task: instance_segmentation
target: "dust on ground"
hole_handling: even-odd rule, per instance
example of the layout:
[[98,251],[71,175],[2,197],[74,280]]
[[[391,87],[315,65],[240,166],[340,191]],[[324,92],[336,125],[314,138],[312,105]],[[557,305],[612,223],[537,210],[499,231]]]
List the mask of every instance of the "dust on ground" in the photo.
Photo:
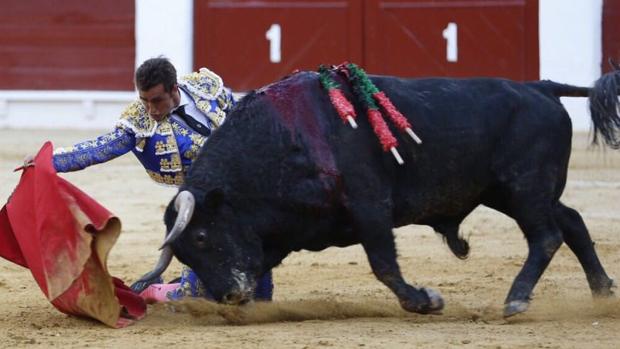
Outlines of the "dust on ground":
[[[274,272],[275,294],[273,303],[257,303],[241,308],[194,300],[149,306],[147,318],[124,329],[111,329],[95,321],[67,316],[57,311],[47,302],[28,271],[5,260],[0,260],[0,347],[162,347],[166,346],[228,348],[469,348],[616,348],[620,342],[620,303],[617,299],[593,301],[583,272],[575,256],[563,245],[537,285],[529,312],[507,320],[501,317],[503,300],[526,255],[526,244],[516,224],[506,216],[486,208],[478,208],[465,221],[460,229],[471,243],[470,259],[462,261],[452,255],[439,237],[427,226],[409,226],[396,230],[399,258],[403,273],[412,284],[432,287],[442,293],[447,306],[442,315],[418,315],[403,311],[390,291],[373,277],[362,247],[331,248],[321,252],[294,252]],[[109,270],[129,284],[152,267],[159,256],[157,249],[164,235],[162,219],[165,206],[175,191],[152,183],[133,155],[129,154],[103,165],[62,175],[120,217],[123,223],[123,231],[109,258]],[[588,148],[586,134],[575,136],[567,187],[561,200],[581,213],[588,226],[603,264],[611,277],[620,275],[620,151]],[[52,140],[58,147],[99,135],[97,131],[20,130],[0,129],[0,201],[4,203],[19,180],[19,173],[12,172],[26,155],[36,152],[45,140]],[[175,262],[164,276],[170,280],[178,275],[181,266]]]

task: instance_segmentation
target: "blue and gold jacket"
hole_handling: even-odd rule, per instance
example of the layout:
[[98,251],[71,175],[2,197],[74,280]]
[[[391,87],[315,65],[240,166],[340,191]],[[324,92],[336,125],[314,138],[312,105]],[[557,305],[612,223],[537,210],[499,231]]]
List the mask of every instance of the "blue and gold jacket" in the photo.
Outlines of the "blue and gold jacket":
[[[158,122],[150,118],[141,102],[137,99],[124,110],[113,131],[91,140],[82,142],[70,147],[55,149],[53,161],[57,172],[67,172],[80,170],[92,165],[105,162],[132,151],[136,156],[152,179],[158,183],[175,186],[181,185],[185,174],[207,138],[169,116]],[[178,86],[191,96],[196,106],[208,119],[208,127],[213,131],[223,123],[227,113],[235,102],[230,90],[224,87],[222,80],[219,76],[205,68],[201,68],[198,72],[194,72],[179,79]]]

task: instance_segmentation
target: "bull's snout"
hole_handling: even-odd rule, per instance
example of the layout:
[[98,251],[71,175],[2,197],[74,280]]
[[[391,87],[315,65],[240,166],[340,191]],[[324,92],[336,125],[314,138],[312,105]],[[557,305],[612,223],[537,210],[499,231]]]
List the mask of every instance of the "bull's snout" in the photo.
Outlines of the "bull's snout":
[[248,277],[246,273],[242,272],[237,269],[232,269],[231,272],[234,282],[232,289],[223,295],[222,299],[222,303],[233,305],[242,305],[247,303],[253,299],[254,288]]
[[236,290],[228,293],[223,296],[222,302],[229,305],[243,305],[251,301],[252,297],[252,293],[251,290],[242,291]]

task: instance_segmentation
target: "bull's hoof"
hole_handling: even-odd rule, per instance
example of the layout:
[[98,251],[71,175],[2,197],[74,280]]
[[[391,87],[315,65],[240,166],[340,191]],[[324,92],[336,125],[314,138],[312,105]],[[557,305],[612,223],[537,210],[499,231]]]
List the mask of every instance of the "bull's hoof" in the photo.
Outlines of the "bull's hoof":
[[503,315],[505,319],[506,318],[525,312],[528,309],[529,305],[529,301],[519,300],[515,300],[517,301],[512,301],[504,305],[504,311]]
[[439,292],[432,289],[426,288],[421,288],[418,292],[423,292],[426,296],[423,300],[421,296],[416,300],[411,299],[405,300],[400,301],[402,308],[407,311],[412,312],[423,314],[440,314],[444,306],[444,302]]
[[441,311],[444,307],[444,301],[440,293],[437,291],[433,289],[427,288],[422,288],[421,290],[425,292],[430,300],[430,304],[427,309],[428,309],[428,313],[441,313]]
[[591,292],[595,298],[608,298],[616,296],[614,291],[618,288],[617,284],[614,279],[609,279],[608,285],[606,287],[602,287],[601,290]]

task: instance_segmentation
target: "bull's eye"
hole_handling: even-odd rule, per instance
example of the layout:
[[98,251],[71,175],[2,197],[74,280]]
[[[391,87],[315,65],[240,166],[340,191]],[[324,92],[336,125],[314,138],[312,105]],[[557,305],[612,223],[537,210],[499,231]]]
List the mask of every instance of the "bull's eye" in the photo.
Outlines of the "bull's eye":
[[195,240],[196,244],[200,246],[200,247],[204,247],[206,243],[207,237],[206,232],[202,231],[200,232],[198,232],[195,236]]

